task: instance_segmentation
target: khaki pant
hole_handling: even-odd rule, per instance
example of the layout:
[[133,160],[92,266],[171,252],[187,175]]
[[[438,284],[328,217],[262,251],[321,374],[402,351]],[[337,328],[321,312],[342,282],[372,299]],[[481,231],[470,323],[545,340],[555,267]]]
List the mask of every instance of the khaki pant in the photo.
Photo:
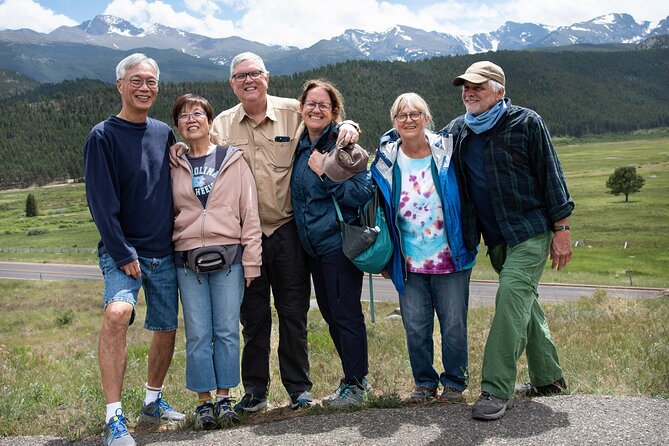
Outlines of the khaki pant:
[[516,364],[522,352],[526,349],[530,381],[535,386],[547,385],[563,377],[556,348],[552,340],[545,316],[538,301],[538,285],[549,254],[553,233],[546,233],[534,237],[512,247],[501,245],[490,248],[488,252],[492,266],[499,273],[499,287],[497,292],[495,313],[484,351],[481,390],[500,398],[509,398],[513,395],[517,370]]

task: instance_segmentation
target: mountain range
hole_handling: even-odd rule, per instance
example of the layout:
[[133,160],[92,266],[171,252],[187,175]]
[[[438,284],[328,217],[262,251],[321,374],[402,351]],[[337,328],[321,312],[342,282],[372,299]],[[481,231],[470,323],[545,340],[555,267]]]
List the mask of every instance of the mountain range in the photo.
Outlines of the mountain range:
[[338,36],[318,42],[307,48],[266,45],[237,37],[211,38],[156,24],[145,30],[117,17],[106,15],[100,15],[77,26],[62,26],[49,33],[40,33],[27,29],[0,31],[0,68],[15,71],[39,82],[58,82],[66,79],[91,78],[113,82],[115,64],[128,52],[140,50],[148,53],[158,61],[163,71],[162,79],[168,81],[219,80],[228,76],[228,64],[232,57],[242,51],[251,51],[261,55],[272,74],[289,74],[349,60],[411,61],[443,56],[475,54],[491,51],[548,48],[563,48],[567,46],[614,44],[615,50],[626,46],[631,48],[660,36],[669,34],[669,16],[659,21],[638,23],[628,14],[613,13],[568,26],[552,27],[543,24],[507,22],[495,31],[467,36],[458,36],[397,25],[384,32],[368,32],[357,29],[351,29]]

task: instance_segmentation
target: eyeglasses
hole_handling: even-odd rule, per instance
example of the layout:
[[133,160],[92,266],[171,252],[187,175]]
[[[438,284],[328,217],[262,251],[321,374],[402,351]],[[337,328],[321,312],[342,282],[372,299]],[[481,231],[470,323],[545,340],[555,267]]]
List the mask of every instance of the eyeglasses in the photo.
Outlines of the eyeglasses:
[[146,83],[147,87],[151,89],[155,89],[157,88],[159,83],[157,79],[153,78],[150,78],[145,80],[141,78],[135,77],[133,77],[128,79],[129,84],[134,88],[138,88],[142,87],[143,84]]
[[232,79],[240,83],[245,81],[247,76],[251,78],[252,80],[256,80],[260,78],[264,71],[260,70],[256,70],[246,73],[237,73],[233,75],[232,74]]
[[179,114],[177,118],[178,122],[187,122],[190,120],[191,116],[195,119],[197,120],[206,117],[206,113],[202,111],[194,111],[196,112],[189,113],[185,113]]
[[398,121],[399,122],[406,122],[409,117],[412,121],[416,121],[418,120],[423,116],[423,112],[411,112],[409,113],[403,113],[395,115],[394,119]]
[[303,103],[304,108],[308,110],[312,110],[318,106],[319,110],[324,112],[329,110],[332,109],[332,105],[328,103],[317,102],[311,101],[307,101]]

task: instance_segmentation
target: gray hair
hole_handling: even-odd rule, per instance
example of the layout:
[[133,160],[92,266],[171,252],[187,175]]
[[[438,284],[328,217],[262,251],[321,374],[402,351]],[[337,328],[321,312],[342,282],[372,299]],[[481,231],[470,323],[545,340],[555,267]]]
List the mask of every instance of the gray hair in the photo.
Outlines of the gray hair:
[[160,71],[158,66],[155,60],[141,53],[134,53],[121,60],[116,67],[116,81],[124,78],[127,71],[134,67],[142,64],[146,64],[150,66],[155,70],[156,74],[156,79],[159,80]]
[[396,98],[390,110],[391,123],[397,114],[406,107],[410,108],[423,113],[423,116],[427,123],[426,126],[430,131],[434,128],[432,116],[427,103],[421,96],[415,93],[410,92],[402,94]]
[[254,53],[250,52],[244,52],[235,56],[232,60],[230,64],[230,79],[231,81],[233,76],[235,67],[245,60],[250,60],[256,62],[260,68],[265,74],[269,74],[261,57]]
[[488,82],[490,86],[493,93],[496,94],[501,90],[502,92],[502,97],[504,97],[505,91],[505,86],[498,82],[491,79],[489,79]]

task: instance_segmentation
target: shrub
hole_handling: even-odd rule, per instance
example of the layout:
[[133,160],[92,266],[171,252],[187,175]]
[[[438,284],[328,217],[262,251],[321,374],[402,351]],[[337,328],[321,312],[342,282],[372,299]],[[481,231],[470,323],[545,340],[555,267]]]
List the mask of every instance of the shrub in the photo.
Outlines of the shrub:
[[25,208],[25,213],[26,217],[34,217],[38,215],[37,203],[34,194],[30,193],[29,193],[26,199]]

